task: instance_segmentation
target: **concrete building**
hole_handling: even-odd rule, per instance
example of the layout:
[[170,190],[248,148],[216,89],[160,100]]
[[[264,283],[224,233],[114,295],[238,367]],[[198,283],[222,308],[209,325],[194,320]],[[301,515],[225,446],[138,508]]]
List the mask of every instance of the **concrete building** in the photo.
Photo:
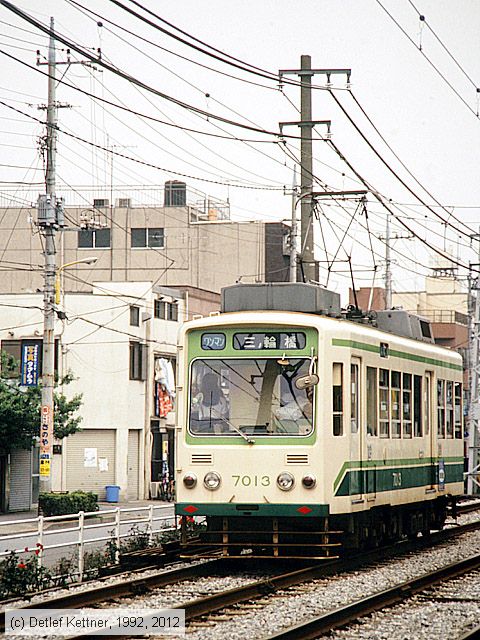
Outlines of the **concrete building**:
[[[56,320],[57,362],[60,372],[71,369],[77,380],[65,389],[66,394],[83,393],[82,431],[55,445],[53,460],[53,490],[91,489],[104,498],[106,485],[120,485],[120,499],[159,497],[173,475],[173,411],[161,416],[161,367],[167,364],[175,372],[176,335],[179,322],[218,310],[221,287],[238,282],[284,281],[288,279],[288,228],[280,222],[231,222],[228,205],[187,189],[185,183],[169,182],[163,190],[136,190],[113,202],[112,193],[91,192],[57,194],[65,196],[65,228],[56,234],[58,275],[67,321]],[[36,194],[25,194],[22,199],[31,205],[15,207],[15,198],[0,195],[2,264],[3,270],[0,281],[1,347],[19,358],[25,340],[41,342],[43,331],[43,247],[37,225]],[[0,510],[21,510],[36,502],[39,488],[38,452],[18,450],[0,458]],[[95,264],[72,264],[89,257],[97,259]]]
[[[77,194],[66,193],[65,230],[56,233],[57,265],[79,261],[90,255],[97,259],[94,265],[79,264],[62,272],[62,286],[66,292],[91,291],[92,281],[131,282],[151,281],[166,286],[184,286],[219,293],[222,287],[237,282],[288,281],[288,258],[286,247],[288,228],[279,222],[235,222],[230,220],[228,205],[205,198],[199,201],[197,193],[190,195],[184,183],[174,183],[181,185],[172,198],[169,189],[165,190],[163,207],[153,203],[159,198],[158,192],[132,192],[131,197],[117,198],[114,207],[108,198],[95,197],[87,192],[83,193],[83,204],[76,206],[68,204]],[[0,232],[0,245],[5,266],[0,283],[0,293],[34,292],[43,287],[42,258],[42,239],[33,221],[37,220],[36,202],[26,208],[8,205],[0,200],[1,223]]]
[[[121,499],[136,499],[159,494],[159,484],[171,477],[169,450],[173,439],[174,413],[172,403],[175,392],[176,337],[180,323],[188,316],[188,296],[185,292],[155,285],[150,282],[124,283],[95,283],[92,293],[65,294],[62,307],[66,315],[66,320],[56,320],[55,334],[57,355],[56,360],[59,376],[71,370],[76,379],[63,390],[69,397],[77,392],[83,395],[81,431],[55,443],[53,466],[53,489],[57,491],[87,490],[96,492],[104,500],[106,485],[119,485]],[[0,331],[1,348],[21,359],[22,344],[42,341],[43,315],[41,294],[1,294],[2,327]],[[4,498],[10,511],[28,508],[36,502],[39,484],[38,471],[38,448],[31,451],[13,451],[10,455],[10,478],[6,477],[7,494]],[[169,380],[164,375],[169,369],[173,377]]]

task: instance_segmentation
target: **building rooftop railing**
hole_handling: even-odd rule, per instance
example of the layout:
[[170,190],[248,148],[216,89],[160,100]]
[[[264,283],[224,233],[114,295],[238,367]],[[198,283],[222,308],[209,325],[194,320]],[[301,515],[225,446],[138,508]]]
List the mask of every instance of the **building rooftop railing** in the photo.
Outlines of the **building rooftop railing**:
[[411,313],[425,317],[433,323],[441,323],[460,324],[468,327],[468,316],[460,312],[453,310],[420,310],[418,311],[411,311]]
[[[101,186],[81,185],[72,187],[57,185],[56,190],[57,197],[64,198],[66,208],[98,209],[112,207],[139,207],[160,208],[166,206],[185,206],[189,208],[193,219],[204,220],[230,220],[230,207],[229,203],[197,190],[183,183],[173,181],[155,187],[128,185],[119,187],[108,185]],[[0,193],[0,208],[36,208],[39,194],[46,192],[44,186],[40,183],[37,187],[2,186]]]

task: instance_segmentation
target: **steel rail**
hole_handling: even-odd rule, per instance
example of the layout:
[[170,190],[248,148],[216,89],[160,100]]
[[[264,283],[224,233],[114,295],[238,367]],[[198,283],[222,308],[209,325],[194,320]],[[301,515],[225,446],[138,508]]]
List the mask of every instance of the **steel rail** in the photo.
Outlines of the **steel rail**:
[[469,503],[464,504],[460,503],[456,506],[458,516],[459,515],[461,515],[475,511],[480,510],[480,500],[477,500],[477,501]]
[[[178,605],[169,607],[173,609],[184,609],[186,623],[202,616],[270,594],[280,590],[319,578],[361,568],[370,562],[382,561],[386,558],[393,556],[397,557],[400,548],[402,554],[432,546],[432,543],[438,544],[464,533],[480,528],[480,521],[447,530],[438,531],[429,538],[410,541],[361,553],[352,557],[325,562],[255,582]],[[130,637],[121,635],[120,630],[115,630],[115,637]],[[88,633],[77,637],[92,637]]]
[[455,640],[475,640],[479,638],[480,636],[480,625],[477,626],[468,631],[463,632],[461,636],[460,636]]
[[[269,593],[321,577],[357,569],[369,563],[417,550],[437,544],[467,532],[480,528],[480,521],[437,532],[426,538],[398,543],[396,545],[365,551],[354,556],[325,562],[272,577],[179,605],[171,608],[185,609],[187,621],[232,605],[241,603]],[[100,603],[113,598],[142,594],[156,588],[194,577],[209,575],[229,566],[228,558],[222,557],[202,564],[118,583],[62,596],[42,602],[42,608],[78,608]],[[4,612],[0,612],[0,631],[4,631],[5,617]],[[21,609],[28,609],[39,607],[38,603],[27,605]],[[92,634],[82,634],[77,637],[87,637]],[[243,564],[243,568],[249,565],[248,561]],[[238,565],[238,560],[230,561]]]
[[[158,573],[153,575],[137,577],[113,584],[104,584],[99,587],[67,594],[42,601],[22,606],[25,610],[38,608],[57,609],[63,609],[87,607],[114,598],[143,594],[157,588],[192,578],[209,575],[225,565],[221,560],[217,559],[195,565]],[[5,631],[5,613],[3,609],[0,613],[0,633]]]
[[329,632],[333,629],[348,625],[371,613],[400,603],[418,593],[440,582],[464,575],[480,567],[480,554],[465,559],[446,566],[367,597],[335,610],[319,616],[310,620],[264,638],[263,640],[313,640],[321,634]]
[[337,559],[269,578],[221,593],[216,594],[181,605],[177,608],[185,608],[187,621],[232,605],[247,601],[259,596],[315,579],[326,576],[357,569],[371,562],[381,561],[392,556],[397,556],[400,549],[402,554],[441,543],[449,539],[470,531],[480,529],[480,521],[437,532],[429,538],[408,541],[392,546],[375,549],[357,554],[353,557]]

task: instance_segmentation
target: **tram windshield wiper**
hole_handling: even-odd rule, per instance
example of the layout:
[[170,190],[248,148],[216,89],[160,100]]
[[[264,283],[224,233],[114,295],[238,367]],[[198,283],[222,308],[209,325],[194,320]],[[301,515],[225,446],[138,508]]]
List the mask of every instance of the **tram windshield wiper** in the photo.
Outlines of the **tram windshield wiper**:
[[270,431],[269,430],[270,423],[265,423],[261,424],[245,424],[239,425],[240,430],[241,429],[250,429],[253,433],[262,434],[266,434]]
[[232,423],[225,418],[224,417],[220,417],[220,419],[224,422],[233,430],[243,438],[249,444],[254,444],[255,440],[249,437],[244,433],[242,432],[240,428],[237,427]]

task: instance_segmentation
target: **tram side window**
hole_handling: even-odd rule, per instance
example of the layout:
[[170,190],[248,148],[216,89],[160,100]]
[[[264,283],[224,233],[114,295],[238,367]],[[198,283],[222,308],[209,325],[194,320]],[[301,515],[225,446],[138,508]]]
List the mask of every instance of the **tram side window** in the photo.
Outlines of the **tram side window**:
[[437,380],[437,433],[439,438],[445,438],[445,380]]
[[357,433],[359,429],[359,393],[358,395],[359,387],[359,368],[357,364],[352,364],[351,367],[351,433]]
[[332,372],[333,409],[333,436],[339,436],[343,435],[343,363],[333,363]]
[[454,434],[454,408],[453,385],[453,381],[446,381],[446,405],[445,409],[446,431],[446,437],[453,440]]
[[431,396],[432,398],[431,389],[431,380],[432,378],[430,373],[427,373],[424,379],[424,408],[425,430],[425,435],[428,436],[430,432],[431,410]]
[[412,374],[403,373],[402,396],[402,414],[403,436],[405,438],[412,438]]
[[401,436],[401,373],[397,371],[391,371],[391,422],[392,438],[400,438]]
[[455,386],[455,439],[463,439],[462,420],[462,384],[456,381]]
[[422,377],[414,374],[413,405],[414,435],[416,437],[422,437]]
[[385,369],[379,369],[379,413],[380,437],[388,438],[390,434],[389,423],[389,393],[390,389],[389,380],[389,370]]
[[378,406],[377,401],[377,369],[372,367],[367,367],[367,435],[378,436],[378,426],[377,428],[378,421],[377,410]]

